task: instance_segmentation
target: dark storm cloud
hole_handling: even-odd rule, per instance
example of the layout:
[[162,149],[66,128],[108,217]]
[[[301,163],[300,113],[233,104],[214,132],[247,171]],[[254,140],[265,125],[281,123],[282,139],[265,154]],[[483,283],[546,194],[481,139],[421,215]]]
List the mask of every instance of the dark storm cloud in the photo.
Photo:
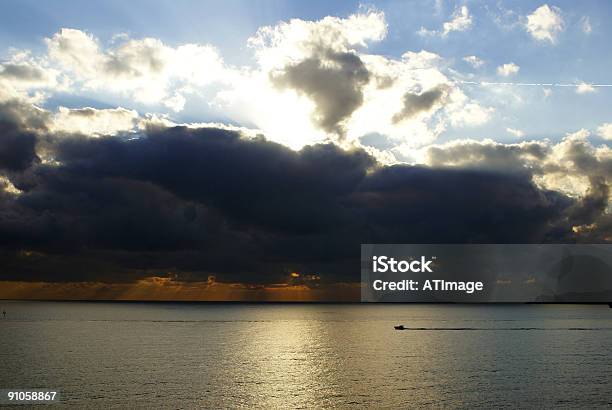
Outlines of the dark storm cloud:
[[609,187],[603,177],[592,176],[589,178],[590,182],[590,187],[586,194],[576,205],[572,210],[570,214],[570,219],[577,225],[590,224],[598,217],[604,213],[608,205],[608,201],[610,192]]
[[570,202],[559,194],[538,189],[526,176],[480,171],[441,169],[434,169],[422,167],[396,166],[384,168],[370,176],[361,190],[370,218],[378,228],[374,242],[383,243],[388,235],[396,243],[489,243],[538,242],[547,229],[547,221],[555,221]]
[[[232,131],[212,128],[194,129],[179,127],[151,130],[139,138],[112,137],[46,136],[48,152],[59,162],[45,165],[30,158],[11,165],[10,181],[23,192],[17,195],[4,192],[0,197],[0,249],[4,252],[0,267],[1,279],[61,281],[74,280],[131,281],[155,272],[174,272],[192,280],[205,280],[211,272],[221,280],[267,283],[277,281],[293,270],[321,274],[322,281],[358,281],[360,244],[368,242],[429,243],[538,242],[574,203],[560,194],[538,189],[527,175],[485,171],[402,166],[382,167],[362,150],[345,151],[332,144],[312,145],[297,152],[262,138],[247,139]],[[6,153],[19,153],[18,145],[2,143]],[[16,140],[30,141],[28,135],[15,126]]]
[[420,94],[408,92],[403,95],[403,106],[401,111],[395,114],[392,118],[394,123],[398,123],[406,119],[408,119],[416,115],[421,112],[426,112],[432,109],[432,107],[443,100],[447,93],[447,88],[448,87],[441,85],[421,93]]
[[93,179],[108,178],[127,178],[151,183],[163,188],[182,198],[207,204],[230,216],[238,223],[264,226],[268,229],[301,233],[317,231],[342,219],[337,198],[353,190],[374,163],[371,157],[361,151],[345,152],[333,145],[320,145],[306,148],[298,154],[280,145],[260,139],[248,140],[231,131],[212,129],[192,131],[182,127],[151,132],[148,137],[127,142],[112,138],[96,139],[66,139],[57,144],[57,158],[64,163],[63,172]]
[[522,174],[529,177],[542,177],[554,179],[563,179],[569,176],[584,178],[588,183],[588,188],[585,194],[575,200],[556,224],[550,227],[545,239],[557,242],[577,241],[585,243],[594,242],[608,242],[610,238],[611,217],[607,210],[609,202],[609,182],[612,177],[612,159],[607,155],[600,155],[584,135],[578,133],[568,136],[555,146],[542,142],[533,141],[514,144],[503,144],[470,140],[430,147],[427,151],[428,163],[435,168],[449,166],[477,170],[487,170],[509,174]]
[[30,104],[21,101],[17,99],[9,99],[4,101],[0,101],[0,122],[5,123],[5,127],[21,131],[26,130],[34,130],[43,131],[47,129],[47,124],[50,119],[49,113]]
[[20,130],[14,123],[0,119],[0,171],[20,171],[26,169],[33,163],[38,160],[35,150],[36,141],[36,137],[33,133]]
[[[564,154],[567,161],[572,164],[578,174],[587,177],[589,182],[589,187],[585,195],[572,206],[568,212],[567,223],[577,229],[583,242],[608,242],[612,239],[610,236],[612,221],[610,214],[606,212],[609,205],[609,197],[610,191],[609,182],[612,178],[612,159],[608,156],[598,156],[594,148],[590,146],[585,138],[570,138],[565,141]],[[557,171],[553,168],[559,165],[553,165],[546,171]],[[563,172],[562,169],[556,172]]]
[[589,177],[589,188],[584,196],[578,200],[568,211],[567,223],[578,230],[582,242],[587,243],[603,243],[608,242],[612,239],[610,235],[612,231],[612,219],[609,213],[606,212],[609,204],[610,187],[603,176],[592,176]]
[[315,121],[323,129],[328,132],[343,136],[344,132],[343,123],[363,102],[363,96],[362,87],[367,84],[371,75],[357,54],[350,52],[338,52],[326,50],[303,60],[296,64],[287,66],[282,74],[272,76],[273,82],[278,86],[292,88],[308,96],[316,105]]

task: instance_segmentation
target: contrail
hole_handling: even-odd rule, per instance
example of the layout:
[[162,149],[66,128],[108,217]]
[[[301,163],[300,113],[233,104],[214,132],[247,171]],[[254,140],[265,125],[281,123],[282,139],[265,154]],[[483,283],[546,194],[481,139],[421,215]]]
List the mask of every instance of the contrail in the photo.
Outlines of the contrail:
[[469,81],[457,80],[457,82],[461,84],[483,86],[498,86],[496,85],[512,86],[542,87],[591,87],[595,88],[612,87],[612,84],[600,84],[578,83],[533,83],[511,82],[483,82]]

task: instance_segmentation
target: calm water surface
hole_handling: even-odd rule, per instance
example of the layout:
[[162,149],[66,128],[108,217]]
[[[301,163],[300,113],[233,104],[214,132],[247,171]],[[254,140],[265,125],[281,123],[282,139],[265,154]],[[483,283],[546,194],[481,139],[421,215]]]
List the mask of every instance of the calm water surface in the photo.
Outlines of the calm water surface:
[[[62,406],[101,408],[227,408],[244,407],[279,408],[366,407],[370,408],[441,407],[612,407],[612,309],[602,306],[547,305],[529,306],[375,305],[250,305],[0,302],[0,308],[7,310],[7,318],[0,321],[0,388],[62,388]],[[411,330],[395,331],[392,326],[401,323]]]

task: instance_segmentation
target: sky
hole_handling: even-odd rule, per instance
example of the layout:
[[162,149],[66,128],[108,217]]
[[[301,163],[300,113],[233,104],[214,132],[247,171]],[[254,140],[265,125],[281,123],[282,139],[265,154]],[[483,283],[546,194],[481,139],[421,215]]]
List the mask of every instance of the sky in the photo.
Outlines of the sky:
[[75,2],[4,1],[0,6],[0,249],[3,255],[0,297],[297,300],[358,298],[359,243],[479,243],[606,242],[610,240],[609,180],[612,174],[612,89],[609,21],[612,8],[607,2],[437,1],[324,2],[254,1],[200,2],[133,1]]
[[[387,32],[379,38],[366,38],[367,53],[399,60],[406,51],[418,52],[424,50],[437,54],[442,59],[443,71],[449,80],[579,84],[604,84],[612,61],[607,49],[609,33],[604,21],[610,18],[610,7],[604,2],[586,2],[577,8],[574,2],[559,2],[542,9],[531,2],[472,2],[462,3],[438,1],[362,3],[310,2],[306,5],[295,2],[180,2],[172,5],[166,2],[96,2],[87,5],[64,1],[51,3],[11,1],[2,4],[0,47],[3,59],[8,60],[16,48],[44,54],[48,48],[45,41],[64,27],[81,30],[95,38],[102,49],[110,49],[121,40],[150,38],[159,40],[172,48],[187,44],[213,46],[226,65],[252,68],[257,66],[256,49],[247,45],[260,28],[296,18],[315,22],[329,15],[343,17],[372,9],[383,13]],[[558,138],[582,128],[594,130],[607,120],[606,100],[610,93],[603,89],[587,90],[577,99],[576,88],[540,87],[464,87],[467,96],[481,100],[484,108],[494,109],[486,123],[445,129],[440,140],[464,137],[512,140],[516,137],[506,129],[520,130],[523,136],[538,138]],[[67,95],[55,96],[47,103],[49,108],[87,104],[94,107],[133,106],[139,111],[169,114],[175,121],[200,121],[208,119],[258,126],[257,121],[228,114],[223,108],[209,106],[218,89],[211,84],[197,91],[201,95],[186,95],[185,107],[178,113],[159,106],[159,99],[142,105],[118,95],[105,93],[103,88],[83,90],[74,89]],[[467,12],[464,24],[445,32],[443,26],[461,14],[463,6]],[[529,31],[528,19],[531,14],[545,22],[541,31]],[[505,64],[517,69],[500,76],[498,69]],[[477,68],[463,59],[475,55]]]

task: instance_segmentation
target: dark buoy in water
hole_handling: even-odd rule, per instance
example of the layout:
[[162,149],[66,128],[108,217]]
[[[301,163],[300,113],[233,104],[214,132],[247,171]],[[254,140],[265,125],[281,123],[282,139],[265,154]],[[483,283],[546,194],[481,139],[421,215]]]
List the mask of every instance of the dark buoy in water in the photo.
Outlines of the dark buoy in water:
[[6,316],[6,312],[4,309],[2,313],[3,314],[3,318],[7,317]]
[[402,325],[397,325],[393,327],[395,328],[393,329],[398,330],[405,330],[406,328]]
[[609,308],[612,308],[612,303],[610,303],[608,304]]

